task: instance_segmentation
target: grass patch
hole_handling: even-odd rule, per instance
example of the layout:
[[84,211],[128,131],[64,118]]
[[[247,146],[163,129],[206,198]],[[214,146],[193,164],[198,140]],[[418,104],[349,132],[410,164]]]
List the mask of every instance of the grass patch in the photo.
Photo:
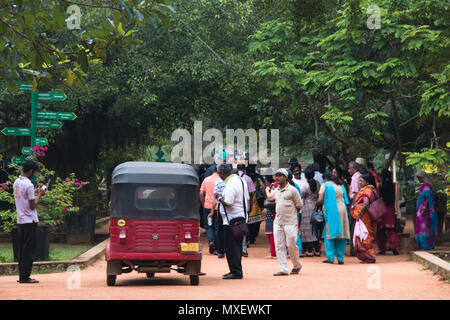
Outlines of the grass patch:
[[[56,243],[54,244],[50,244],[49,253],[49,261],[67,261],[71,260],[85,252],[92,247],[89,245],[75,245]],[[14,262],[12,243],[2,243],[0,246],[0,262]]]

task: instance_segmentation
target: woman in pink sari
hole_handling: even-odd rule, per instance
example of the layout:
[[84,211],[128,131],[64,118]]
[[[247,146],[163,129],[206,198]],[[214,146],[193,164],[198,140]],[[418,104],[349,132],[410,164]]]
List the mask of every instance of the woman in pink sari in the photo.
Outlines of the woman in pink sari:
[[430,250],[435,248],[435,241],[438,234],[438,219],[436,211],[435,196],[432,185],[426,173],[420,170],[415,174],[421,184],[419,197],[417,201],[416,222],[416,244],[422,249]]
[[377,225],[377,229],[376,238],[379,251],[379,254],[384,255],[387,250],[391,250],[395,256],[399,254],[397,249],[399,241],[397,233],[395,231],[395,222],[396,218],[394,206],[395,202],[395,193],[394,184],[392,180],[392,175],[390,171],[383,169],[381,176],[381,181],[380,194],[388,210],[388,211]]

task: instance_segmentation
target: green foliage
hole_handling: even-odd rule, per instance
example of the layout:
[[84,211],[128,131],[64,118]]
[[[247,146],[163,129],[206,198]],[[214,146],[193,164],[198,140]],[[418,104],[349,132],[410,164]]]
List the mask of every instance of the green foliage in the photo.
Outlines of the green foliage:
[[442,149],[437,148],[433,149],[428,148],[424,148],[419,152],[404,152],[407,156],[406,163],[414,168],[419,169],[434,168],[438,168],[446,172],[446,177],[450,179],[450,171],[448,170],[449,156],[448,152]]
[[[42,197],[37,209],[40,222],[52,227],[56,227],[63,222],[64,216],[67,213],[79,212],[79,208],[74,205],[73,200],[74,196],[87,182],[81,181],[76,178],[73,173],[63,180],[59,177],[55,177],[55,172],[47,169],[42,162],[38,162],[39,166],[39,170],[36,176],[36,182],[45,185],[50,179],[54,179],[54,181],[46,192]],[[21,175],[21,167],[11,163],[8,168],[14,173],[9,175],[8,180],[1,185],[0,192],[0,202],[7,202],[12,209],[14,205],[14,192],[13,187],[14,181]],[[0,210],[0,228],[6,232],[10,232],[16,225],[17,213],[14,209]]]
[[[73,1],[57,0],[52,1],[32,0],[11,1],[4,0],[0,2],[0,61],[1,79],[5,79],[9,85],[10,91],[16,91],[17,87],[12,83],[16,80],[30,80],[33,75],[46,81],[55,80],[67,86],[78,85],[83,85],[83,78],[89,70],[90,65],[101,61],[105,63],[115,57],[123,56],[127,49],[135,45],[137,41],[134,32],[151,19],[167,23],[168,19],[167,15],[172,11],[169,0],[146,0],[142,1],[126,0],[115,0],[106,2],[98,0],[86,2],[80,0],[75,4],[80,8],[81,18],[80,29],[69,29],[67,19],[71,20],[72,15],[66,14],[68,7],[73,5]],[[91,16],[102,17],[102,21],[94,25],[88,21]]]

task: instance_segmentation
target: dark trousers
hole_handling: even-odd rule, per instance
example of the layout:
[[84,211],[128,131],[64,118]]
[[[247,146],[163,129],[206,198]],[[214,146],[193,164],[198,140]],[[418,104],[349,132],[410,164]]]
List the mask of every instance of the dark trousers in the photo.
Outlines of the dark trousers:
[[350,214],[349,218],[350,236],[350,255],[353,256],[357,256],[354,253],[353,239],[354,229],[356,221]]
[[225,252],[227,261],[230,271],[234,275],[239,276],[243,276],[241,260],[242,258],[242,238],[238,239],[234,237],[232,232],[230,226],[224,224],[225,247]]
[[214,242],[216,251],[220,254],[224,254],[225,253],[224,242],[224,233],[223,222],[221,214],[217,212],[217,210],[216,209],[214,215],[213,219],[214,237]]
[[213,228],[214,224],[210,226],[208,224],[208,216],[211,211],[211,209],[204,208],[202,214],[204,220],[204,224],[203,228],[205,229],[207,236],[209,242],[214,242],[214,232]]
[[260,227],[261,221],[254,223],[248,225],[249,233],[249,240],[252,242],[256,241],[257,236],[258,238]]
[[25,280],[29,278],[31,274],[33,262],[36,251],[37,223],[28,223],[24,224],[18,224],[19,244],[19,255],[18,259],[19,271],[19,280]]
[[303,252],[312,252],[314,249],[316,252],[320,252],[320,246],[319,241],[314,241],[310,242],[302,242],[302,246]]

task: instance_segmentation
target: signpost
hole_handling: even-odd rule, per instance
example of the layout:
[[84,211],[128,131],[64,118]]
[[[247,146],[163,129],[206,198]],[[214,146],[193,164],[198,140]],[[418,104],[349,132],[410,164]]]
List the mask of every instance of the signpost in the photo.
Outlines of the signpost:
[[24,164],[27,159],[27,157],[21,156],[16,156],[12,158],[12,162],[16,164],[20,165]]
[[62,122],[58,121],[45,121],[39,120],[37,121],[36,122],[36,128],[54,129],[60,129],[62,126]]
[[31,130],[28,128],[7,127],[6,127],[1,131],[1,132],[6,135],[23,136],[30,136],[31,134]]
[[32,155],[32,150],[31,152],[32,148],[30,147],[23,147],[22,150],[22,154],[25,155]]
[[38,100],[43,101],[63,101],[68,97],[63,93],[38,93]]
[[27,91],[31,92],[32,90],[32,84],[28,84],[19,82],[15,82],[15,83],[19,88],[19,90],[23,91]]
[[48,144],[48,142],[47,138],[43,137],[37,137],[36,140],[36,144],[40,146],[44,146]]
[[37,113],[37,117],[38,119],[55,120],[72,120],[76,119],[77,116],[74,113],[70,112],[48,112],[40,111],[38,112]]
[[[21,82],[15,82],[20,91],[31,92],[31,121],[30,128],[6,127],[1,131],[4,135],[25,136],[30,136],[31,147],[26,147],[22,148],[22,155],[32,155],[32,149],[37,145],[44,146],[48,144],[47,138],[43,137],[36,137],[36,129],[59,129],[63,126],[61,121],[48,121],[51,120],[73,120],[77,117],[74,113],[70,112],[40,111],[42,106],[40,101],[64,101],[67,97],[65,93],[45,92],[38,92],[36,79],[33,79],[33,83],[29,84]],[[24,156],[16,156],[12,158],[12,162],[21,165],[28,159]]]

